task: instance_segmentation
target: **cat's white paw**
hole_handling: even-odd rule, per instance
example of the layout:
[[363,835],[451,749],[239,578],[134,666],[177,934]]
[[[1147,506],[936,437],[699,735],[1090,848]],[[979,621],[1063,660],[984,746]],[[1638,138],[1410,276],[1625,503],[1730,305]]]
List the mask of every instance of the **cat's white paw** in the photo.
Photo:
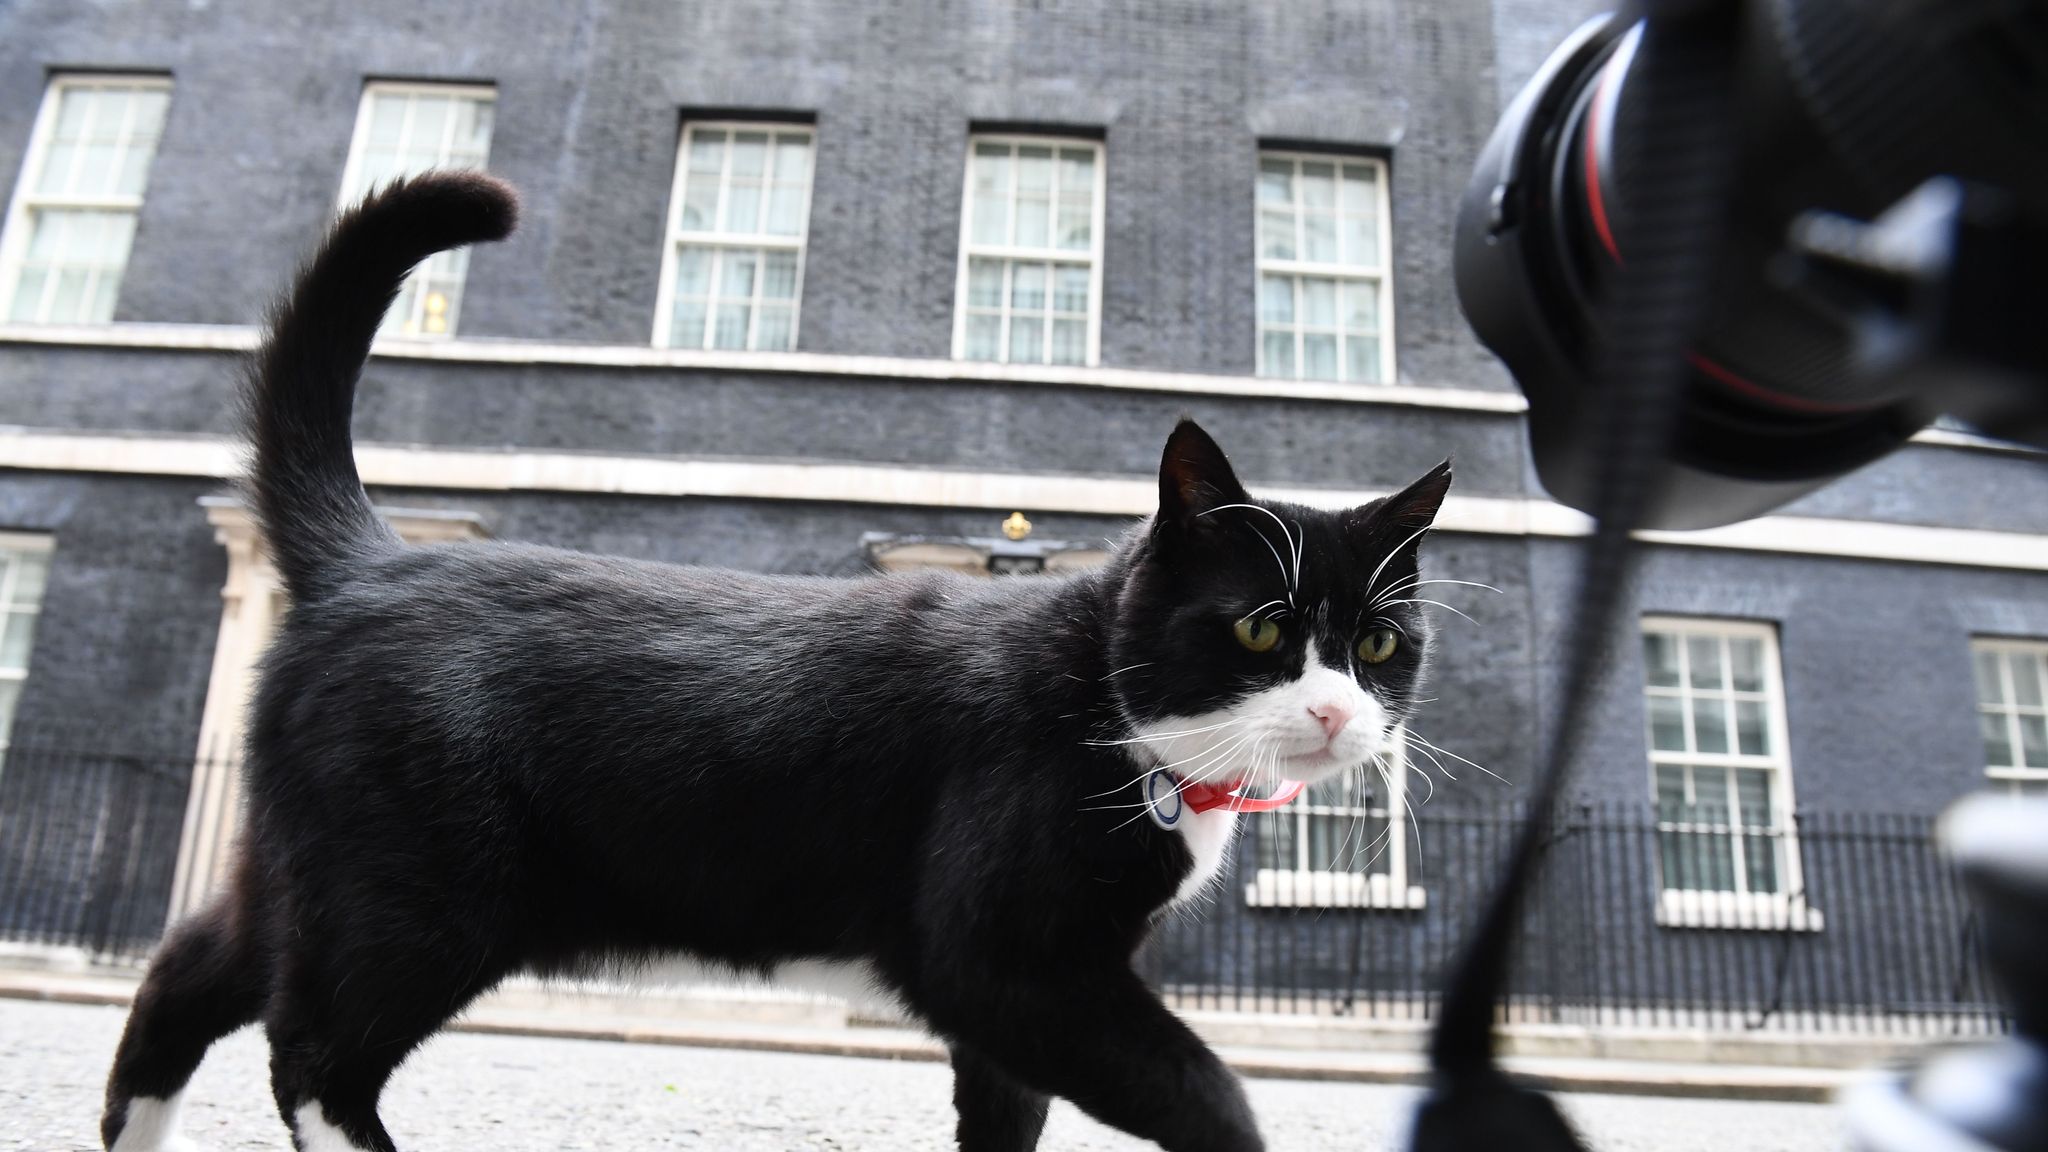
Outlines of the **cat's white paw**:
[[135,1097],[128,1104],[126,1121],[120,1136],[115,1142],[111,1152],[209,1152],[205,1146],[180,1134],[177,1129],[182,1100],[181,1094],[167,1100],[149,1097]]

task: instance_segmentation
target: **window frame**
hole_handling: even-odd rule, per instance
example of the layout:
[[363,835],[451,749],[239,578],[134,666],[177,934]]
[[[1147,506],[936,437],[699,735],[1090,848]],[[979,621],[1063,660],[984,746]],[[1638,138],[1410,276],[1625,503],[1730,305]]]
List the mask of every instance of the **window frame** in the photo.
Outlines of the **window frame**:
[[[1682,662],[1679,683],[1675,688],[1650,685],[1647,665],[1642,665],[1638,695],[1642,708],[1649,797],[1653,808],[1654,866],[1658,883],[1657,923],[1669,927],[1819,931],[1823,925],[1822,914],[1807,903],[1798,830],[1781,648],[1776,624],[1761,621],[1645,614],[1638,621],[1638,640],[1652,632],[1675,634],[1682,641],[1695,636],[1724,640],[1743,638],[1760,640],[1769,747],[1765,755],[1656,749],[1647,702],[1655,695],[1671,696],[1684,702],[1688,743],[1696,742],[1691,711],[1695,690]],[[1730,822],[1722,826],[1666,822],[1655,813],[1659,766],[1727,768]],[[1736,887],[1733,891],[1672,888],[1664,876],[1662,837],[1667,833],[1722,836],[1731,842],[1731,868]],[[1737,768],[1769,770],[1773,825],[1764,829],[1741,823],[1741,807],[1735,789]],[[1746,837],[1762,832],[1780,843],[1782,876],[1776,892],[1749,891]]]
[[[1261,379],[1383,386],[1397,383],[1396,328],[1393,282],[1391,167],[1386,157],[1366,153],[1305,151],[1300,149],[1258,148],[1254,161],[1252,207],[1254,274],[1252,280],[1252,315],[1254,323],[1254,376]],[[1302,162],[1333,163],[1339,168],[1339,201],[1342,195],[1342,166],[1363,165],[1374,168],[1378,190],[1376,241],[1380,259],[1376,266],[1266,258],[1261,240],[1263,206],[1258,193],[1259,167],[1268,159],[1292,162],[1297,180]],[[1339,375],[1333,380],[1302,375],[1303,330],[1298,321],[1290,325],[1295,339],[1294,372],[1286,377],[1269,374],[1265,350],[1265,329],[1260,302],[1261,285],[1267,274],[1289,277],[1294,285],[1294,315],[1301,315],[1301,277],[1329,279],[1344,283],[1372,282],[1378,287],[1379,361],[1380,380],[1368,381],[1347,378],[1349,359],[1342,353],[1343,327],[1337,326]],[[1303,212],[1294,210],[1296,253],[1303,251]]]
[[[384,80],[369,79],[362,86],[347,155],[337,191],[335,212],[337,216],[355,206],[374,189],[366,188],[351,194],[360,177],[372,121],[370,114],[375,97],[382,94],[415,96],[426,95],[488,99],[492,106],[492,142],[496,140],[497,87],[493,84],[460,81]],[[378,330],[377,338],[430,342],[450,340],[457,336],[462,309],[467,299],[467,264],[463,269],[461,296],[455,303],[446,331],[437,333],[425,331],[411,332]],[[430,257],[409,271],[404,284],[425,278]],[[451,117],[447,131],[452,132],[455,119]],[[490,145],[486,145],[485,160],[488,165]],[[441,152],[447,152],[445,135]]]
[[[43,602],[48,593],[48,584],[32,610],[17,610],[11,601],[19,566],[10,561],[0,565],[0,631],[4,631],[7,619],[15,614],[33,615],[39,618],[43,611]],[[53,535],[10,531],[0,531],[0,550],[23,553],[36,552],[53,559],[55,541]],[[0,664],[0,680],[24,685],[31,669],[33,645],[31,641],[31,650],[18,670]],[[11,742],[12,719],[0,727],[0,758],[4,755]]]
[[[138,220],[147,198],[147,187],[132,196],[90,197],[60,196],[47,198],[34,192],[35,181],[40,177],[56,127],[62,91],[69,88],[114,86],[149,88],[166,93],[166,127],[168,123],[168,99],[174,88],[174,77],[161,73],[66,71],[49,74],[0,233],[0,323],[11,315],[29,242],[28,221],[32,210],[47,208],[134,213]],[[97,322],[28,321],[15,323],[81,324],[100,328]],[[132,251],[122,264],[123,280]]]
[[[1999,792],[2016,796],[2025,794],[2023,786],[2030,785],[2048,791],[2048,768],[2026,767],[2024,745],[2018,719],[2022,714],[2048,716],[2048,641],[1994,636],[1971,636],[1970,649],[1973,666],[1972,687],[1976,688],[1974,663],[1980,652],[1998,652],[2003,657],[1999,662],[2002,698],[1999,704],[1989,704],[1978,694],[1977,713],[1980,717],[1993,711],[2001,714],[2005,724],[2009,749],[2016,764],[1990,765],[1987,754],[1984,769],[1986,780]],[[2019,702],[2011,666],[2011,657],[2017,654],[2031,655],[2037,662],[2037,675],[2042,677],[2043,701],[2042,705],[2026,705]]]
[[[671,189],[662,227],[663,243],[650,345],[659,348],[751,354],[764,351],[753,347],[757,335],[762,277],[757,273],[748,322],[747,349],[714,349],[710,344],[716,325],[716,309],[708,309],[702,341],[690,346],[673,345],[674,277],[682,245],[692,244],[721,249],[771,249],[796,252],[796,266],[789,349],[765,351],[796,351],[799,347],[810,221],[818,168],[818,133],[814,124],[800,122],[717,119],[685,121],[677,137]],[[768,233],[684,232],[680,226],[688,175],[688,153],[693,132],[698,131],[764,131],[774,135],[806,135],[810,148],[810,162],[800,218],[800,230],[794,237]],[[728,141],[719,178],[718,216],[723,216],[730,185],[732,149]],[[713,285],[717,282],[718,270],[713,270]]]
[[[1106,141],[1085,136],[1002,132],[969,132],[962,167],[962,187],[951,356],[952,360],[1047,369],[1100,366],[1104,237],[1106,216]],[[1016,247],[1012,245],[978,245],[972,240],[974,159],[977,145],[1000,144],[1013,148],[1009,197],[1012,222],[1015,218],[1016,184],[1015,147],[1088,148],[1094,155],[1089,247],[1085,259],[1074,249]],[[1009,277],[1005,275],[1004,320],[998,360],[978,360],[967,357],[967,324],[969,316],[969,271],[973,258],[996,259],[1006,263],[1077,264],[1086,261],[1090,270],[1085,354],[1081,365],[1056,364],[1048,360],[1020,362],[1009,359]],[[1050,227],[1057,229],[1058,204],[1053,203]],[[1049,351],[1053,327],[1048,323],[1044,341]],[[1046,288],[1049,298],[1054,286],[1049,283]]]
[[[1308,804],[1306,791],[1300,801],[1275,811],[1257,815],[1256,835],[1265,836],[1267,822],[1293,820],[1298,867],[1291,869],[1256,867],[1243,889],[1246,906],[1261,908],[1349,908],[1367,910],[1419,911],[1427,907],[1427,890],[1412,882],[1409,852],[1414,812],[1407,802],[1408,744],[1403,729],[1397,726],[1383,781],[1389,789],[1379,808],[1366,808]],[[1312,867],[1306,857],[1310,843],[1309,820],[1317,816],[1353,816],[1360,814],[1387,819],[1387,871],[1383,873]]]

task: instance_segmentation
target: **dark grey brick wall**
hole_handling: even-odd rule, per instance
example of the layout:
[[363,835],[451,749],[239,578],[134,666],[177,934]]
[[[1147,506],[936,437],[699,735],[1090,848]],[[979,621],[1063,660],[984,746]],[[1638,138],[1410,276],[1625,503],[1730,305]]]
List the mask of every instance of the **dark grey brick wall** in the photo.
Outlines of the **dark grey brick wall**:
[[55,543],[50,581],[42,606],[15,732],[16,743],[78,745],[133,753],[190,757],[195,747],[219,619],[226,558],[195,501],[213,484],[140,478],[0,472],[0,529],[51,534]]
[[1253,9],[1220,0],[1017,7],[929,1],[874,11],[816,0],[762,6],[620,0],[570,7],[501,0],[424,8],[391,0],[355,4],[309,35],[306,13],[291,4],[95,9],[49,0],[23,0],[0,15],[0,182],[12,183],[46,70],[71,65],[169,70],[177,84],[118,312],[128,320],[247,322],[333,210],[360,88],[366,76],[493,81],[500,95],[491,166],[524,189],[529,225],[509,243],[476,254],[462,321],[467,334],[644,344],[649,336],[680,110],[763,107],[815,113],[820,136],[800,347],[812,350],[944,357],[949,351],[963,169],[969,121],[1061,121],[1106,132],[1108,185],[1103,361],[1113,365],[1249,373],[1253,357],[1252,179],[1259,140],[1281,138],[1392,150],[1400,370],[1418,382],[1506,386],[1459,322],[1447,280],[1450,211],[1495,101],[1483,84],[1491,59],[1491,8],[1478,0],[1353,0]]

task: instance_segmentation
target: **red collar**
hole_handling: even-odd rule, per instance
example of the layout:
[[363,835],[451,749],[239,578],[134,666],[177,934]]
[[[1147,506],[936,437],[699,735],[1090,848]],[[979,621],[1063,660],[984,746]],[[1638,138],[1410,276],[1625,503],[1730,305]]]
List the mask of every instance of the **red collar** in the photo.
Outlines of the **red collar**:
[[1257,813],[1275,810],[1284,806],[1297,797],[1307,786],[1304,782],[1284,780],[1270,797],[1258,798],[1239,796],[1231,789],[1199,782],[1186,782],[1182,786],[1179,794],[1193,812],[1200,813],[1220,808],[1230,811]]

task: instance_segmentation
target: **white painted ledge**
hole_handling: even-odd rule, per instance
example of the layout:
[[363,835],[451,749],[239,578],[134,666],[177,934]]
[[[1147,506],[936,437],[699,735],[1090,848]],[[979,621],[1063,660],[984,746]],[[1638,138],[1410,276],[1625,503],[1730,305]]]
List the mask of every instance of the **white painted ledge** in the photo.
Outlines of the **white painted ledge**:
[[[567,344],[514,340],[379,338],[372,355],[393,359],[471,364],[629,368],[825,376],[936,382],[970,381],[1097,388],[1130,391],[1372,404],[1506,414],[1525,412],[1527,403],[1515,392],[1393,384],[1383,385],[1283,380],[1118,368],[1015,365],[943,359],[807,353],[698,350],[625,345]],[[249,352],[257,346],[260,330],[251,326],[162,324],[46,325],[0,323],[0,345],[11,344],[177,351]]]
[[[979,472],[871,464],[699,459],[365,444],[356,446],[359,472],[367,485],[473,491],[591,493],[645,496],[785,500],[1007,511],[1059,512],[1124,517],[1148,516],[1156,507],[1157,483],[1149,478]],[[2048,572],[2048,535],[1789,516],[1768,516],[1725,527],[1695,532],[1639,532],[1645,542],[1675,546]],[[94,434],[0,426],[0,468],[42,471],[230,478],[241,473],[241,444],[221,438]],[[1442,531],[1528,537],[1572,537],[1587,534],[1590,519],[1548,499],[1454,495],[1446,500],[1436,522]],[[1262,496],[1331,509],[1354,506],[1387,494],[1376,490],[1256,486]]]
[[1825,926],[1823,914],[1797,895],[1676,890],[1661,891],[1656,913],[1656,922],[1660,927],[1739,931],[1822,932]]
[[1427,908],[1427,893],[1421,886],[1397,884],[1388,875],[1341,872],[1258,869],[1243,890],[1247,906],[1258,908],[1348,908],[1366,910],[1417,911]]

